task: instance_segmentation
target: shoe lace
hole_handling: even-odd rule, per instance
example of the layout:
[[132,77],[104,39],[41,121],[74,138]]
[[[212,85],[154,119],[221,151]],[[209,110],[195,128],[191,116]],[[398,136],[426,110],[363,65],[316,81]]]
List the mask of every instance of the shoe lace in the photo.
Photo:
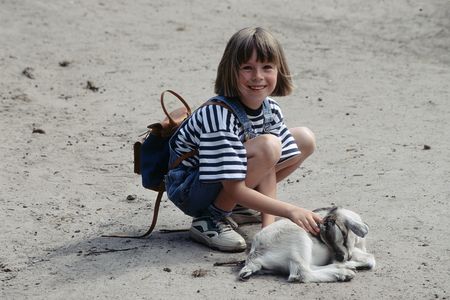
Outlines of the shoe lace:
[[231,226],[233,230],[235,230],[239,227],[237,223],[233,220],[231,216],[228,216],[223,219]]
[[232,226],[229,222],[227,218],[225,218],[221,220],[215,220],[213,221],[215,226],[217,227],[219,233],[225,232],[233,230]]

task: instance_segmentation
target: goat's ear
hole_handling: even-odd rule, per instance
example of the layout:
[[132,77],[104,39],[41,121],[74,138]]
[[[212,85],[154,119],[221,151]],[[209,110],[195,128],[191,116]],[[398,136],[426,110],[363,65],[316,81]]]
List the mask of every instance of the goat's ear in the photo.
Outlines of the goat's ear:
[[338,209],[340,207],[336,206],[333,206],[329,208],[329,210],[328,214],[330,214],[335,213]]
[[346,219],[346,224],[348,228],[358,236],[362,238],[364,238],[367,234],[369,230],[369,229],[368,225],[362,222],[356,221],[349,218]]

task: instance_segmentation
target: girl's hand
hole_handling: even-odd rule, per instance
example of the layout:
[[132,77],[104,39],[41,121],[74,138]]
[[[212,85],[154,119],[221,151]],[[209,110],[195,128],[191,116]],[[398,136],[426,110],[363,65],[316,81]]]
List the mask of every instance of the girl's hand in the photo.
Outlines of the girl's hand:
[[312,234],[317,235],[320,231],[318,224],[318,223],[322,223],[322,218],[317,214],[309,210],[307,210],[299,207],[294,210],[292,210],[289,219],[295,223],[306,231]]

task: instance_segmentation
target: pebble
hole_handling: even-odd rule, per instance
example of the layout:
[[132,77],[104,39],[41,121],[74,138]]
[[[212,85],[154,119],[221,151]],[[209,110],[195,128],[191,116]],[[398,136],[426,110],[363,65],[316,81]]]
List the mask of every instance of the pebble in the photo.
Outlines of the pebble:
[[138,195],[132,194],[130,195],[128,195],[126,199],[128,201],[132,201],[136,200],[137,196]]

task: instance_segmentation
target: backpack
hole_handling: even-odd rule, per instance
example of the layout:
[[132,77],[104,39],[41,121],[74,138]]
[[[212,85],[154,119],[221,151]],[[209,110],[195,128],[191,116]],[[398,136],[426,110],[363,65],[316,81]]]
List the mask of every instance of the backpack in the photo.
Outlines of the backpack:
[[[142,184],[145,188],[157,191],[164,190],[164,177],[168,171],[168,165],[170,153],[169,148],[169,140],[184,120],[188,118],[192,114],[191,109],[185,100],[178,94],[170,89],[162,92],[160,99],[161,105],[166,117],[163,121],[151,124],[147,126],[148,130],[145,134],[143,141],[139,141],[134,144],[134,172],[141,175],[142,179]],[[167,112],[164,101],[164,94],[170,93],[179,99],[183,106],[170,113]]]
[[[134,173],[141,175],[142,181],[142,185],[146,188],[158,192],[154,207],[153,218],[149,229],[144,233],[140,235],[134,236],[128,234],[118,233],[107,235],[103,235],[103,237],[136,238],[144,238],[150,235],[156,225],[161,200],[165,191],[164,178],[168,171],[168,163],[170,155],[169,146],[169,140],[184,120],[188,118],[192,113],[190,106],[187,103],[179,94],[171,90],[164,90],[160,96],[160,103],[166,118],[160,122],[154,123],[147,126],[148,130],[142,134],[143,138],[135,143],[133,147],[134,161]],[[183,106],[169,113],[166,108],[164,98],[166,94],[171,94],[177,98],[183,105]],[[175,162],[171,167],[175,167],[175,163],[180,163],[182,159]],[[194,155],[194,152],[188,155]]]
[[[148,129],[142,140],[135,143],[133,148],[134,156],[134,173],[141,175],[142,181],[142,185],[146,188],[158,192],[154,207],[152,222],[148,230],[144,233],[140,235],[134,236],[119,233],[108,235],[102,235],[106,237],[134,238],[145,238],[151,234],[156,225],[161,200],[165,190],[164,178],[170,169],[177,167],[184,159],[191,157],[197,154],[197,149],[184,154],[169,166],[170,151],[169,146],[169,140],[184,121],[192,115],[191,109],[185,100],[177,93],[171,90],[166,90],[161,93],[160,100],[161,106],[166,116],[164,120],[160,122],[151,124],[147,126]],[[222,106],[231,111],[239,120],[243,124],[245,140],[255,137],[252,127],[243,107],[239,102],[231,101],[222,96],[215,96],[207,101],[201,106],[210,105],[217,105]],[[166,108],[164,101],[164,96],[169,93],[176,97],[183,105],[183,106],[169,113]],[[267,99],[263,102],[264,118],[264,131],[268,130],[268,126],[272,120],[269,104]]]

